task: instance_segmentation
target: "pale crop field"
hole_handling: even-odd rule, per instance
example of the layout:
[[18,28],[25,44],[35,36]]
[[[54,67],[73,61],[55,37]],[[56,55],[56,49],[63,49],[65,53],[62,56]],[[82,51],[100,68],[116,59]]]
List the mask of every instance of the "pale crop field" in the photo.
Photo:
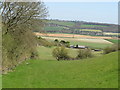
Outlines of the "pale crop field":
[[94,29],[78,29],[81,31],[86,31],[97,32],[103,32],[100,30],[95,29],[97,30]]
[[120,33],[116,33],[108,32],[110,33],[107,32],[102,33],[105,35],[120,35]]
[[107,41],[109,40],[99,39],[93,39],[83,38],[85,39],[81,38],[82,39],[78,38],[65,38],[51,37],[42,37],[45,38],[47,40],[52,41],[52,42],[56,39],[60,40],[59,41],[63,40],[71,42],[70,43],[70,45],[78,45],[76,44],[80,45],[87,46],[91,48],[104,48],[112,45],[114,43]]
[[112,39],[112,37],[99,37],[95,36],[97,37],[93,36],[81,35],[65,34],[48,34],[38,33],[34,33],[38,36],[40,36],[50,41],[54,41],[56,39],[60,40],[58,41],[62,40],[69,41],[71,45],[78,45],[76,44],[81,45],[87,46],[93,48],[104,48],[112,45],[113,43],[107,40],[104,39]]
[[54,39],[62,40],[73,41],[84,42],[88,43],[86,42],[90,43],[88,42],[93,43],[100,43],[107,44],[111,44],[113,43],[103,39],[97,39],[83,38],[64,38],[50,37],[42,37],[48,40],[56,40]]
[[51,33],[33,33],[37,36],[44,36],[49,37],[47,36],[52,37],[59,37],[70,38],[74,38],[72,37],[77,38],[87,38],[100,39],[113,39],[113,37],[109,37],[97,36],[93,36],[85,35],[71,34],[67,34],[59,33],[55,34]]

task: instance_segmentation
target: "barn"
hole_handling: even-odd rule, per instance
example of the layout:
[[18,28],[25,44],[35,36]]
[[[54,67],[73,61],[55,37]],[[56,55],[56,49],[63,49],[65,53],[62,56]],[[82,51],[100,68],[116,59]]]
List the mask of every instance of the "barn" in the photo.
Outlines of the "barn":
[[88,48],[87,46],[75,45],[70,45],[70,49],[71,48],[83,49]]

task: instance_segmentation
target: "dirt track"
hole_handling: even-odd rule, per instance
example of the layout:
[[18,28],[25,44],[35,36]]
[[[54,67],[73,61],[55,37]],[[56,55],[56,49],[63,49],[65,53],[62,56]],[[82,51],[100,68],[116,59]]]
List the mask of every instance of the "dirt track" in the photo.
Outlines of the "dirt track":
[[91,36],[83,35],[78,35],[66,34],[49,34],[39,33],[35,33],[35,35],[40,36],[44,36],[57,37],[69,37],[82,38],[94,38],[98,39],[96,38],[101,39],[116,39],[118,38],[108,37],[102,37],[98,36],[100,37],[95,36]]

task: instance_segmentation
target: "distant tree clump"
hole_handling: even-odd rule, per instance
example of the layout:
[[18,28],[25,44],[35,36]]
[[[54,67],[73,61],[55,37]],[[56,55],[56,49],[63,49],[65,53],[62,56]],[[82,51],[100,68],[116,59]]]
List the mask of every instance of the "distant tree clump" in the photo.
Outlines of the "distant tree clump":
[[59,46],[59,40],[57,39],[54,40],[54,45],[57,46]]
[[35,37],[33,31],[36,27],[40,30],[42,30],[42,28],[44,25],[45,21],[42,19],[45,19],[47,17],[47,13],[48,13],[46,8],[43,2],[0,2],[0,13],[2,17],[2,40],[3,48],[2,46],[3,58],[3,63],[2,61],[3,70],[5,70],[9,68],[11,68],[15,65],[21,62],[26,59],[32,58],[36,56],[37,56],[36,50],[36,46],[37,42],[36,43]]
[[54,41],[55,46],[61,46],[70,47],[70,42],[68,41],[63,41],[65,40],[58,41],[60,40],[56,39]]

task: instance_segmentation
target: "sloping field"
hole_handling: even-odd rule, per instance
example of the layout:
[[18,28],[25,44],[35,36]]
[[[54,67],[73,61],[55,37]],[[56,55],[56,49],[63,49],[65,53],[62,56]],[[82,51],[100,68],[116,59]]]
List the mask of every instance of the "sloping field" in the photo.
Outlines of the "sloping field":
[[49,34],[39,33],[35,33],[35,35],[40,36],[45,36],[58,37],[75,37],[79,38],[77,37],[82,38],[94,38],[98,39],[96,38],[101,39],[114,39],[111,37],[103,37],[91,36],[83,35],[79,35],[73,34],[75,35],[71,34]]
[[52,23],[60,25],[69,26],[74,26],[76,24],[73,22],[68,22],[58,21],[52,20],[48,22],[51,23]]
[[107,27],[109,26],[101,25],[92,25],[88,24],[84,24],[80,26],[83,27]]
[[[3,76],[2,81],[3,79],[3,88],[117,88],[118,86],[118,52],[114,52],[106,55],[93,58],[89,59],[82,60],[64,61],[50,60],[47,54],[44,54],[40,56],[43,57],[48,57],[48,60],[40,59],[42,60],[29,60],[24,62],[16,68],[14,72],[11,72]],[[43,50],[45,48],[42,48],[42,51],[39,49],[41,52],[45,53],[49,51]],[[29,64],[26,64],[27,63]]]
[[63,27],[45,27],[45,31],[49,31],[56,30],[61,30],[65,28]]
[[105,39],[108,40],[109,42],[116,43],[114,44],[119,43],[120,43],[120,39]]
[[[35,33],[36,35],[41,36],[46,39],[49,40],[54,41],[56,39],[61,40],[65,40],[70,42],[70,44],[75,45],[79,44],[77,45],[83,45],[88,46],[92,48],[104,48],[108,46],[111,46],[113,43],[107,40],[103,39],[104,37],[95,37],[83,35],[77,35],[75,36],[74,34],[74,39],[72,34],[49,34]],[[113,37],[105,37],[108,38],[109,39]]]
[[88,39],[84,38],[86,39],[81,38],[83,39],[75,38],[65,38],[51,37],[42,37],[46,39],[46,40],[53,41],[56,39],[60,40],[58,41],[62,40],[69,41],[71,45],[78,45],[76,44],[81,45],[87,46],[91,48],[104,48],[108,46],[111,46],[113,43],[103,39]]
[[56,39],[61,40],[74,41],[82,42],[95,43],[100,43],[107,44],[111,44],[113,43],[103,39],[96,39],[92,38],[94,39],[88,38],[64,38],[50,37],[42,37],[48,40],[55,40]]

